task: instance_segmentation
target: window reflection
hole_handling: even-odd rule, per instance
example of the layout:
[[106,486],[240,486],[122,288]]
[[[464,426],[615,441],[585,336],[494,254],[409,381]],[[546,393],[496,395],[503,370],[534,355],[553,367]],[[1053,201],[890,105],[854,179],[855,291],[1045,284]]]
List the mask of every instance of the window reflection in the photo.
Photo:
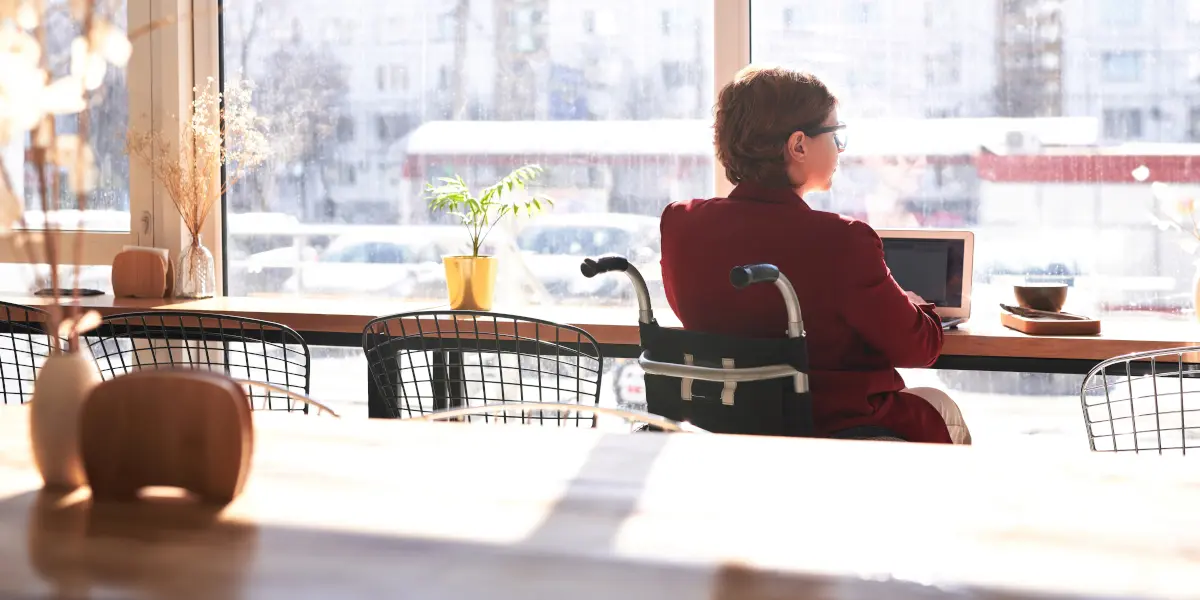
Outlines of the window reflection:
[[[510,305],[580,303],[620,305],[628,299],[622,282],[578,282],[578,258],[609,252],[625,252],[640,261],[657,262],[657,216],[669,201],[713,195],[711,126],[713,75],[712,3],[683,0],[431,0],[427,2],[361,1],[355,11],[320,0],[229,0],[224,3],[222,52],[226,76],[241,74],[257,82],[255,102],[272,124],[273,163],[239,183],[227,198],[229,294],[313,294],[396,297],[417,301],[443,299],[436,285],[400,285],[426,258],[460,250],[467,237],[451,215],[430,214],[423,199],[425,184],[438,177],[461,176],[476,190],[524,163],[537,163],[545,168],[536,190],[556,200],[553,211],[542,218],[501,223],[492,233],[490,251],[501,257],[502,279],[521,283],[498,291],[497,301]],[[373,265],[361,275],[390,282],[385,285],[346,278],[335,287],[318,274],[333,264]],[[434,241],[426,229],[443,226],[452,234]]]
[[[1062,281],[1072,286],[1068,311],[1127,318],[1131,312],[1191,313],[1196,240],[1188,230],[1164,225],[1164,211],[1191,222],[1150,188],[1155,181],[1171,186],[1173,198],[1200,194],[1200,167],[1186,157],[1200,152],[1195,134],[1194,65],[1200,42],[1190,29],[1191,3],[1066,2],[1061,0],[993,0],[974,2],[875,0],[869,10],[887,16],[886,25],[846,24],[862,15],[862,3],[850,0],[825,3],[824,9],[795,13],[796,2],[753,0],[751,9],[753,58],[815,72],[834,87],[842,99],[840,114],[855,134],[830,194],[812,200],[821,208],[863,219],[878,227],[966,227],[976,231],[975,310],[995,312],[997,303],[1011,299],[1010,285],[1024,281]],[[1139,181],[1132,172],[1144,164],[1150,174]],[[796,29],[803,27],[804,43],[796,43]]]

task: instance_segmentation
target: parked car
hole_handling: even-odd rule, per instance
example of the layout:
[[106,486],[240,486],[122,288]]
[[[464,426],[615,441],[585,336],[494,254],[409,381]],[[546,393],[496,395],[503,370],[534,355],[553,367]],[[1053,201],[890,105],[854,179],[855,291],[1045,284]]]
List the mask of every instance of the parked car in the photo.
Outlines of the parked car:
[[363,232],[340,235],[314,261],[302,262],[298,273],[289,278],[284,286],[286,291],[336,295],[360,295],[411,298],[434,298],[445,294],[445,279],[441,256],[454,252],[455,245],[464,236],[460,228],[447,226],[410,226],[374,230],[365,228]]
[[658,218],[648,216],[614,213],[587,213],[583,214],[545,215],[533,221],[521,231],[517,238],[517,245],[527,268],[556,301],[574,300],[592,303],[617,305],[635,302],[632,287],[627,278],[615,276],[583,278],[578,268],[583,258],[615,253],[624,255],[636,265],[647,281],[652,296],[665,300],[659,263],[661,251]]
[[276,293],[286,288],[288,282],[302,263],[319,260],[319,251],[311,246],[298,247],[293,245],[289,245],[255,253],[241,258],[230,258],[228,262],[229,281],[231,293],[237,295],[250,295],[266,293]]
[[1002,230],[998,231],[985,228],[976,228],[975,256],[974,261],[975,284],[1009,286],[1015,283],[1061,283],[1071,286],[1076,285],[1078,277],[1095,272],[1089,263],[1090,258],[1081,239],[1077,236],[1063,235],[1062,239],[1049,243],[1043,240]]
[[226,218],[226,227],[228,234],[225,246],[225,251],[231,261],[249,259],[259,254],[274,250],[282,250],[293,246],[295,234],[302,226],[297,216],[280,213],[231,213]]

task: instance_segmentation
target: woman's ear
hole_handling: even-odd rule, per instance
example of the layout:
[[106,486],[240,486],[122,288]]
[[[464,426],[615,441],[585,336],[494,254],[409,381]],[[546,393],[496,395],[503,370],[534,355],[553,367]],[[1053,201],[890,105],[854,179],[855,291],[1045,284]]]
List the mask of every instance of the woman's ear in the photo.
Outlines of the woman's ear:
[[785,149],[785,153],[786,157],[792,160],[800,161],[804,159],[806,152],[804,143],[806,139],[805,133],[797,131],[789,136]]

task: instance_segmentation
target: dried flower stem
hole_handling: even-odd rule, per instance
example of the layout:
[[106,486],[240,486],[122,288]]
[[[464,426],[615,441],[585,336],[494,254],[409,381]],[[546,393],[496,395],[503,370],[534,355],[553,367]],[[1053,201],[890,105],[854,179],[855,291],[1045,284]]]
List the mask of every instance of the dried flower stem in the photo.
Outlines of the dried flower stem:
[[[76,234],[74,238],[74,275],[71,302],[69,306],[68,317],[72,323],[66,340],[68,352],[76,352],[79,348],[81,313],[80,291],[81,285],[81,266],[83,262],[83,236]],[[80,185],[75,188],[75,195],[79,218],[77,228],[83,231],[88,195]],[[90,127],[90,111],[86,108],[78,114],[78,136],[83,144],[89,139]],[[94,3],[88,2],[84,8],[83,31],[91,31],[95,24]],[[88,167],[86,154],[79,150],[76,154],[76,173],[83,173]],[[90,92],[81,78],[81,92],[85,106],[90,106]],[[92,43],[89,36],[84,38],[90,53]]]
[[[47,179],[49,145],[54,139],[56,134],[53,115],[44,117],[32,132],[31,137],[34,146],[32,150],[43,217],[42,248],[43,256],[49,267],[50,286],[56,295],[58,288],[58,231],[51,223],[50,215],[52,210],[57,210],[57,194],[51,199],[51,187],[57,193],[57,177],[53,186],[48,184]],[[56,296],[52,296],[53,300],[46,306],[48,315],[47,333],[53,335],[58,329],[63,317],[62,308]],[[40,18],[34,32],[40,48],[46,48],[46,34],[45,19]],[[39,61],[41,68],[48,69],[47,52],[42,52]],[[51,355],[62,351],[58,344],[51,344]]]
[[[212,90],[214,82],[211,77],[204,89],[199,91],[192,104],[192,114],[180,133],[177,150],[173,151],[172,146],[160,132],[144,133],[130,131],[126,143],[127,152],[143,160],[150,168],[153,179],[160,183],[167,192],[195,243],[216,202],[249,171],[265,161],[268,153],[264,123],[251,106],[252,84],[244,80],[232,81],[224,95]],[[226,168],[225,180],[215,187],[212,181],[219,181],[222,167]]]

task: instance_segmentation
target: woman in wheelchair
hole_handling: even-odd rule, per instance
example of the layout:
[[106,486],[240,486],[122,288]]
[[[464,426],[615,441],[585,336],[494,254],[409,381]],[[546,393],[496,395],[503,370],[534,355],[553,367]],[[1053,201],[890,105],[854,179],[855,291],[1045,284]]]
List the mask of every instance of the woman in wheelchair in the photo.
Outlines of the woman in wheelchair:
[[929,388],[908,390],[896,368],[929,367],[937,358],[943,345],[943,329],[933,306],[899,287],[885,264],[881,240],[867,223],[811,208],[803,199],[807,194],[829,190],[846,142],[846,126],[838,121],[838,100],[816,76],[786,69],[749,66],[721,91],[716,107],[715,145],[728,179],[736,185],[728,197],[671,203],[661,217],[663,278],[669,303],[687,330],[747,337],[783,337],[787,320],[784,303],[777,291],[764,286],[737,291],[728,284],[731,267],[753,263],[773,263],[794,285],[806,324],[814,424],[817,435],[844,438],[899,439],[915,442],[970,443],[970,435],[957,406],[945,393]]

